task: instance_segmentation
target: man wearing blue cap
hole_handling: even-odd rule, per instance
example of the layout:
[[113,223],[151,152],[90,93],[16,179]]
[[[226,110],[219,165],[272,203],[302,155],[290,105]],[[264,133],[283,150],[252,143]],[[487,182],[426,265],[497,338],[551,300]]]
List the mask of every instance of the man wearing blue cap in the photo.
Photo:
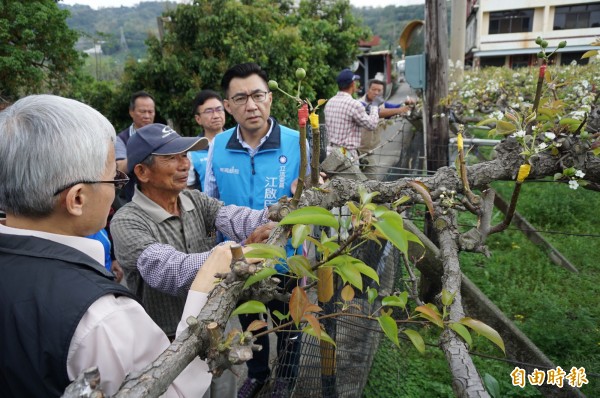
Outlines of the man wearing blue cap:
[[376,106],[370,107],[370,113],[367,113],[364,106],[357,100],[353,98],[353,94],[358,90],[355,81],[360,79],[359,75],[355,75],[350,69],[344,69],[338,75],[336,80],[339,90],[337,94],[329,100],[325,106],[324,112],[328,138],[328,144],[327,151],[328,155],[333,149],[340,149],[350,157],[353,161],[358,162],[358,149],[361,143],[361,128],[372,130],[376,128],[378,123],[379,118],[378,111],[379,100],[375,98]]
[[[209,141],[203,137],[182,137],[168,126],[161,124],[152,124],[139,129],[127,144],[128,171],[134,180],[135,189],[132,201],[121,208],[115,215],[111,223],[116,256],[124,270],[128,287],[139,297],[151,317],[170,337],[174,336],[185,302],[185,296],[198,270],[206,260],[215,244],[215,234],[217,230],[237,241],[249,243],[264,241],[274,223],[267,224],[267,210],[252,210],[246,207],[229,206],[196,190],[186,190],[190,166],[187,151],[205,149]],[[218,380],[218,386],[211,386],[213,397],[228,397],[236,395],[234,375],[227,370]]]

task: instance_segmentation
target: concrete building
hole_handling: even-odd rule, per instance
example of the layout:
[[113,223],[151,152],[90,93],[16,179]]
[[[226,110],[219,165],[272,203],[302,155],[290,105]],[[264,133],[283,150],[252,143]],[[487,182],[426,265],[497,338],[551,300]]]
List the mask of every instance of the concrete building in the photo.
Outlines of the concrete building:
[[535,41],[539,35],[550,44],[547,49],[548,53],[554,50],[560,41],[567,40],[567,47],[559,51],[553,58],[552,62],[559,64],[567,64],[574,60],[580,63],[587,63],[587,59],[581,61],[580,57],[587,51],[599,48],[590,45],[600,34],[600,1],[570,0],[467,0],[466,59],[466,63],[476,66],[505,66],[513,68],[533,65],[537,64],[537,53],[541,50]]

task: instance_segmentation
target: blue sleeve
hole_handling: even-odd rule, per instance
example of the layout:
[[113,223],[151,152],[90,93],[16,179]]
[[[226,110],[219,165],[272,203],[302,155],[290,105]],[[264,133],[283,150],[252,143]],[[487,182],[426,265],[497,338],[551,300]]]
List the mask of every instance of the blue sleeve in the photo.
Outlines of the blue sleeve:
[[384,108],[393,108],[391,109],[399,108],[403,106],[403,104],[392,104],[394,103],[385,102],[384,104]]

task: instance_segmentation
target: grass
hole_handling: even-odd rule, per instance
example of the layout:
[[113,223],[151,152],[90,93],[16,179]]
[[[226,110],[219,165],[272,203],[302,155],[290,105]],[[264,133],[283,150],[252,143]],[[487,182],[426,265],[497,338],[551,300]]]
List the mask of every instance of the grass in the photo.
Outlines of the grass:
[[[532,182],[524,185],[517,209],[538,231],[561,231],[567,234],[543,233],[544,237],[549,241],[580,271],[576,275],[552,263],[544,250],[530,242],[525,235],[513,227],[488,239],[488,245],[493,255],[489,259],[477,254],[461,253],[461,266],[464,273],[552,360],[568,372],[572,366],[585,368],[589,383],[580,390],[589,397],[600,397],[600,307],[597,302],[600,291],[600,264],[595,256],[600,248],[600,227],[595,216],[596,209],[600,208],[600,194],[579,189],[574,191],[561,184]],[[441,351],[435,347],[428,347],[426,355],[421,355],[406,341],[399,350],[387,342],[380,346],[364,393],[364,397],[453,397],[448,367]],[[523,389],[511,385],[510,373],[515,365],[489,359],[473,357],[481,374],[489,373],[500,383],[501,397],[534,397],[541,396],[537,389],[528,385]],[[472,350],[496,357],[502,357],[502,353],[489,342],[477,339]],[[506,198],[510,198],[513,182],[498,182],[494,187]],[[461,224],[472,225],[477,221],[470,217],[460,216]],[[435,345],[436,335],[430,332],[426,338]],[[501,220],[501,214],[495,214],[495,221]]]

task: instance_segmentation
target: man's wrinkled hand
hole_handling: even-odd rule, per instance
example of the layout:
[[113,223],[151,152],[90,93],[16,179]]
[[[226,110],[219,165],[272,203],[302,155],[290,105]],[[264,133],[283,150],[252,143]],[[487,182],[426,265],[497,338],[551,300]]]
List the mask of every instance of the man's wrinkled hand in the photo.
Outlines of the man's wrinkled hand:
[[277,226],[277,222],[269,222],[258,227],[254,230],[246,240],[244,244],[259,243],[264,243],[268,238],[272,230]]

